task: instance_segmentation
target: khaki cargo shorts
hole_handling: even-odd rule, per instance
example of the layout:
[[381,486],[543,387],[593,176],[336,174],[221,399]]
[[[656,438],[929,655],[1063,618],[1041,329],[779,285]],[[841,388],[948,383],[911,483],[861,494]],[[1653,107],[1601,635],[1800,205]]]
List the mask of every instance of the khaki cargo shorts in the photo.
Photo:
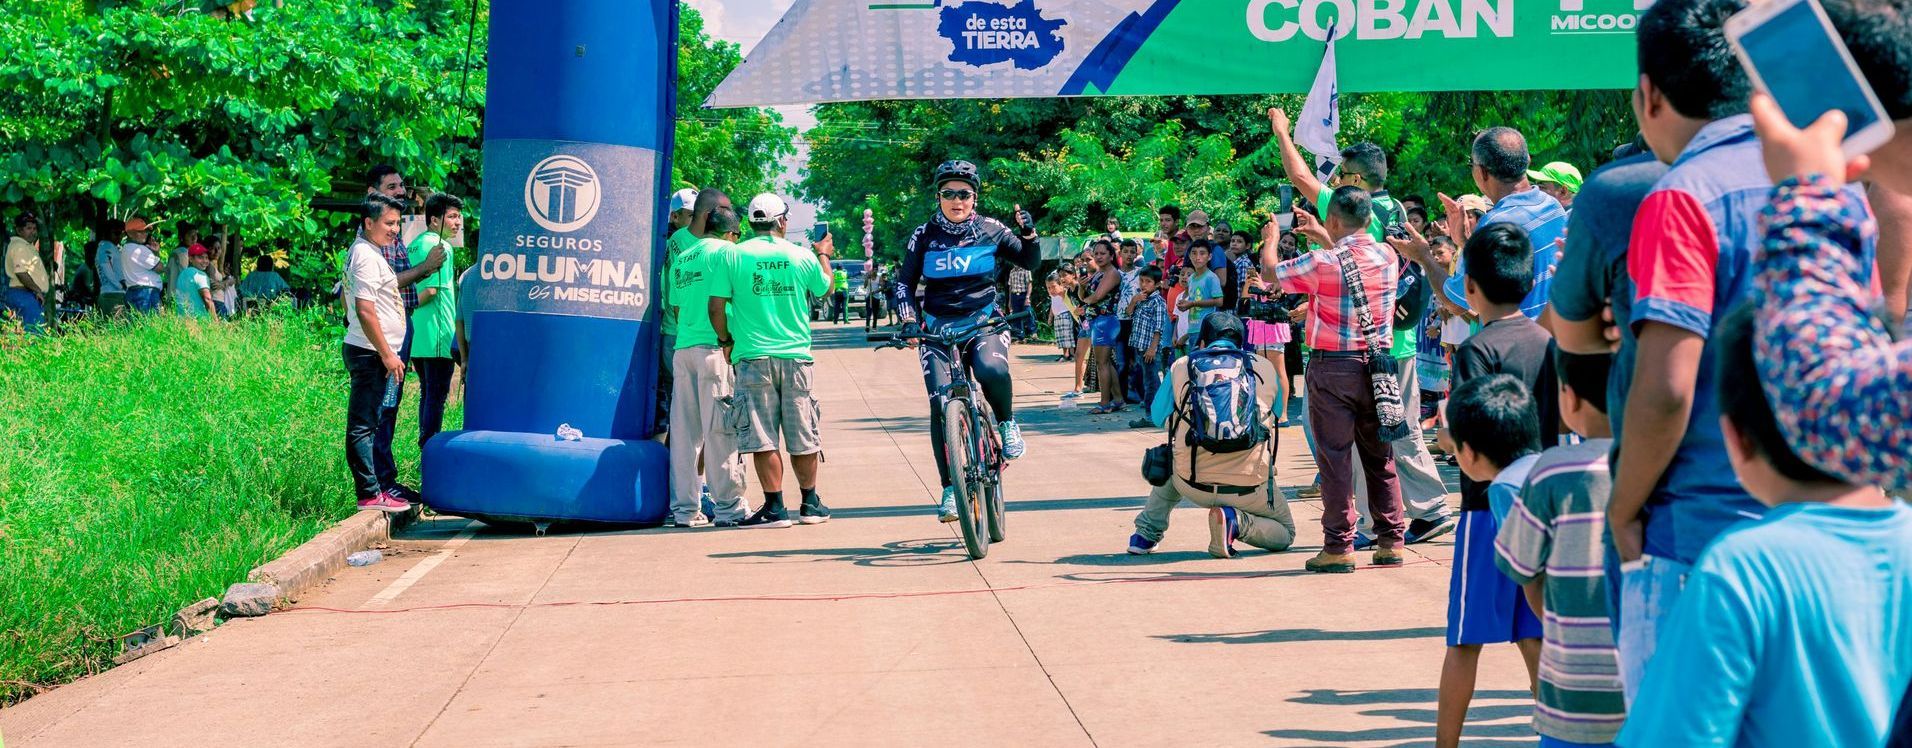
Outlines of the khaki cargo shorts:
[[821,452],[820,423],[820,405],[812,394],[813,361],[773,358],[760,358],[740,361],[735,364],[735,392],[727,417],[727,424],[736,435],[739,453],[747,454],[777,450],[777,433],[782,433],[785,452],[792,455],[807,455]]

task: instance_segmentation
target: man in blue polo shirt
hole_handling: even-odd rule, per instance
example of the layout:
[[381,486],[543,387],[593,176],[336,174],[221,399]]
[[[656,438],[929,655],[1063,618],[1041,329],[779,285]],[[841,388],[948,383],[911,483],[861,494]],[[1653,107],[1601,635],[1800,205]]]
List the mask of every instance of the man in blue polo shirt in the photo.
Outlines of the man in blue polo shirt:
[[[1701,551],[1733,523],[1761,517],[1765,509],[1724,466],[1730,464],[1721,428],[1712,337],[1730,311],[1749,295],[1752,262],[1761,242],[1758,213],[1770,203],[1772,188],[1748,111],[1750,84],[1722,32],[1725,19],[1745,6],[1745,0],[1660,0],[1644,14],[1638,28],[1640,81],[1632,97],[1636,118],[1652,152],[1671,168],[1646,195],[1634,220],[1625,262],[1635,301],[1620,322],[1632,328],[1618,358],[1632,360],[1631,384],[1609,406],[1618,443],[1608,528],[1622,564],[1618,640],[1623,680],[1630,696],[1637,688],[1662,626]],[[1869,242],[1860,265],[1871,269],[1873,252]]]
[[[1477,187],[1494,204],[1478,221],[1477,228],[1499,223],[1511,223],[1521,226],[1528,234],[1535,253],[1533,289],[1521,303],[1521,312],[1531,319],[1538,319],[1546,308],[1554,274],[1557,242],[1565,237],[1568,217],[1560,203],[1531,184],[1527,175],[1531,160],[1523,134],[1509,127],[1492,127],[1477,135],[1472,148],[1472,174]],[[1464,272],[1446,278],[1442,287],[1447,300],[1466,309]],[[1458,202],[1442,194],[1442,200],[1449,216],[1460,216]]]

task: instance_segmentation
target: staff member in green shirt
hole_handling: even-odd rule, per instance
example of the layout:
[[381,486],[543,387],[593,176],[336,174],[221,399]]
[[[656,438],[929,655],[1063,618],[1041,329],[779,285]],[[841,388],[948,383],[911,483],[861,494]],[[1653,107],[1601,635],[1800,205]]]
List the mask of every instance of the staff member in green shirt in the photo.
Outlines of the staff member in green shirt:
[[814,255],[786,240],[788,206],[777,195],[766,193],[754,197],[748,206],[749,222],[756,235],[733,247],[722,270],[711,273],[708,310],[719,345],[726,349],[735,368],[736,390],[728,422],[739,431],[739,452],[751,454],[765,498],[764,506],[741,523],[744,527],[790,527],[782,496],[783,463],[775,438],[780,431],[803,493],[799,521],[807,525],[827,521],[830,514],[814,490],[821,455],[820,408],[812,393],[812,339],[808,316],[808,296],[823,294],[830,287],[832,239],[827,235],[815,243]]
[[[699,192],[686,187],[673,194],[668,205],[668,224],[669,232],[665,240],[665,248],[663,278],[672,278],[674,260],[702,238],[702,234],[691,229],[693,211]],[[661,310],[660,329],[666,353],[665,362],[667,368],[671,362],[669,353],[676,348],[674,340],[678,333],[679,315],[675,304],[670,295],[674,289],[667,279],[661,300]]]
[[[733,401],[734,370],[711,322],[709,298],[712,273],[724,270],[735,245],[723,237],[739,230],[739,219],[720,190],[707,189],[694,200],[706,215],[705,234],[672,259],[667,284],[670,302],[676,309],[678,324],[671,369],[673,380],[669,422],[672,494],[671,511],[667,521],[671,526],[692,528],[708,526],[733,527],[741,524],[749,510],[744,495],[744,468],[737,456],[736,431],[727,427],[725,403]],[[700,454],[702,471],[713,499],[713,517],[703,514],[699,484]]]
[[[411,312],[411,365],[419,375],[421,387],[418,442],[421,447],[442,429],[444,412],[455,368],[453,349],[458,308],[452,263],[446,262],[415,285],[419,303]],[[434,247],[442,247],[449,256],[453,250],[446,237],[458,235],[462,230],[463,201],[454,195],[439,193],[428,198],[425,205],[427,229],[408,245],[409,260],[413,266],[421,266]]]

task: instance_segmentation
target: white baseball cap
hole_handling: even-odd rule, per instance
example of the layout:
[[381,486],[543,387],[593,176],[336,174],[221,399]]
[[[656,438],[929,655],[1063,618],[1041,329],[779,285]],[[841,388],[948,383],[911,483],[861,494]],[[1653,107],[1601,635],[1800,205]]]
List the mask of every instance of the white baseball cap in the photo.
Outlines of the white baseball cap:
[[788,214],[788,207],[784,200],[772,193],[763,193],[752,198],[748,205],[749,220],[755,222],[767,222],[774,221],[783,217]]
[[669,212],[675,212],[692,209],[698,194],[695,189],[685,188],[673,194],[669,204]]

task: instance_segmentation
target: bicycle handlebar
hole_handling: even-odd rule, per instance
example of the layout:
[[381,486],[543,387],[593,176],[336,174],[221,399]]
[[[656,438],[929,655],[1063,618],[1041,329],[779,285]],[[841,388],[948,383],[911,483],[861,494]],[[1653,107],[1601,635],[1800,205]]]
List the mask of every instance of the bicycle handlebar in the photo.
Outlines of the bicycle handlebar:
[[867,342],[882,343],[877,348],[906,348],[906,341],[913,340],[943,345],[949,347],[956,347],[984,334],[1004,328],[1015,322],[1033,318],[1032,310],[1025,310],[1011,315],[995,317],[972,327],[945,333],[938,333],[925,330],[915,335],[905,335],[900,332],[892,333],[872,333],[866,336]]

